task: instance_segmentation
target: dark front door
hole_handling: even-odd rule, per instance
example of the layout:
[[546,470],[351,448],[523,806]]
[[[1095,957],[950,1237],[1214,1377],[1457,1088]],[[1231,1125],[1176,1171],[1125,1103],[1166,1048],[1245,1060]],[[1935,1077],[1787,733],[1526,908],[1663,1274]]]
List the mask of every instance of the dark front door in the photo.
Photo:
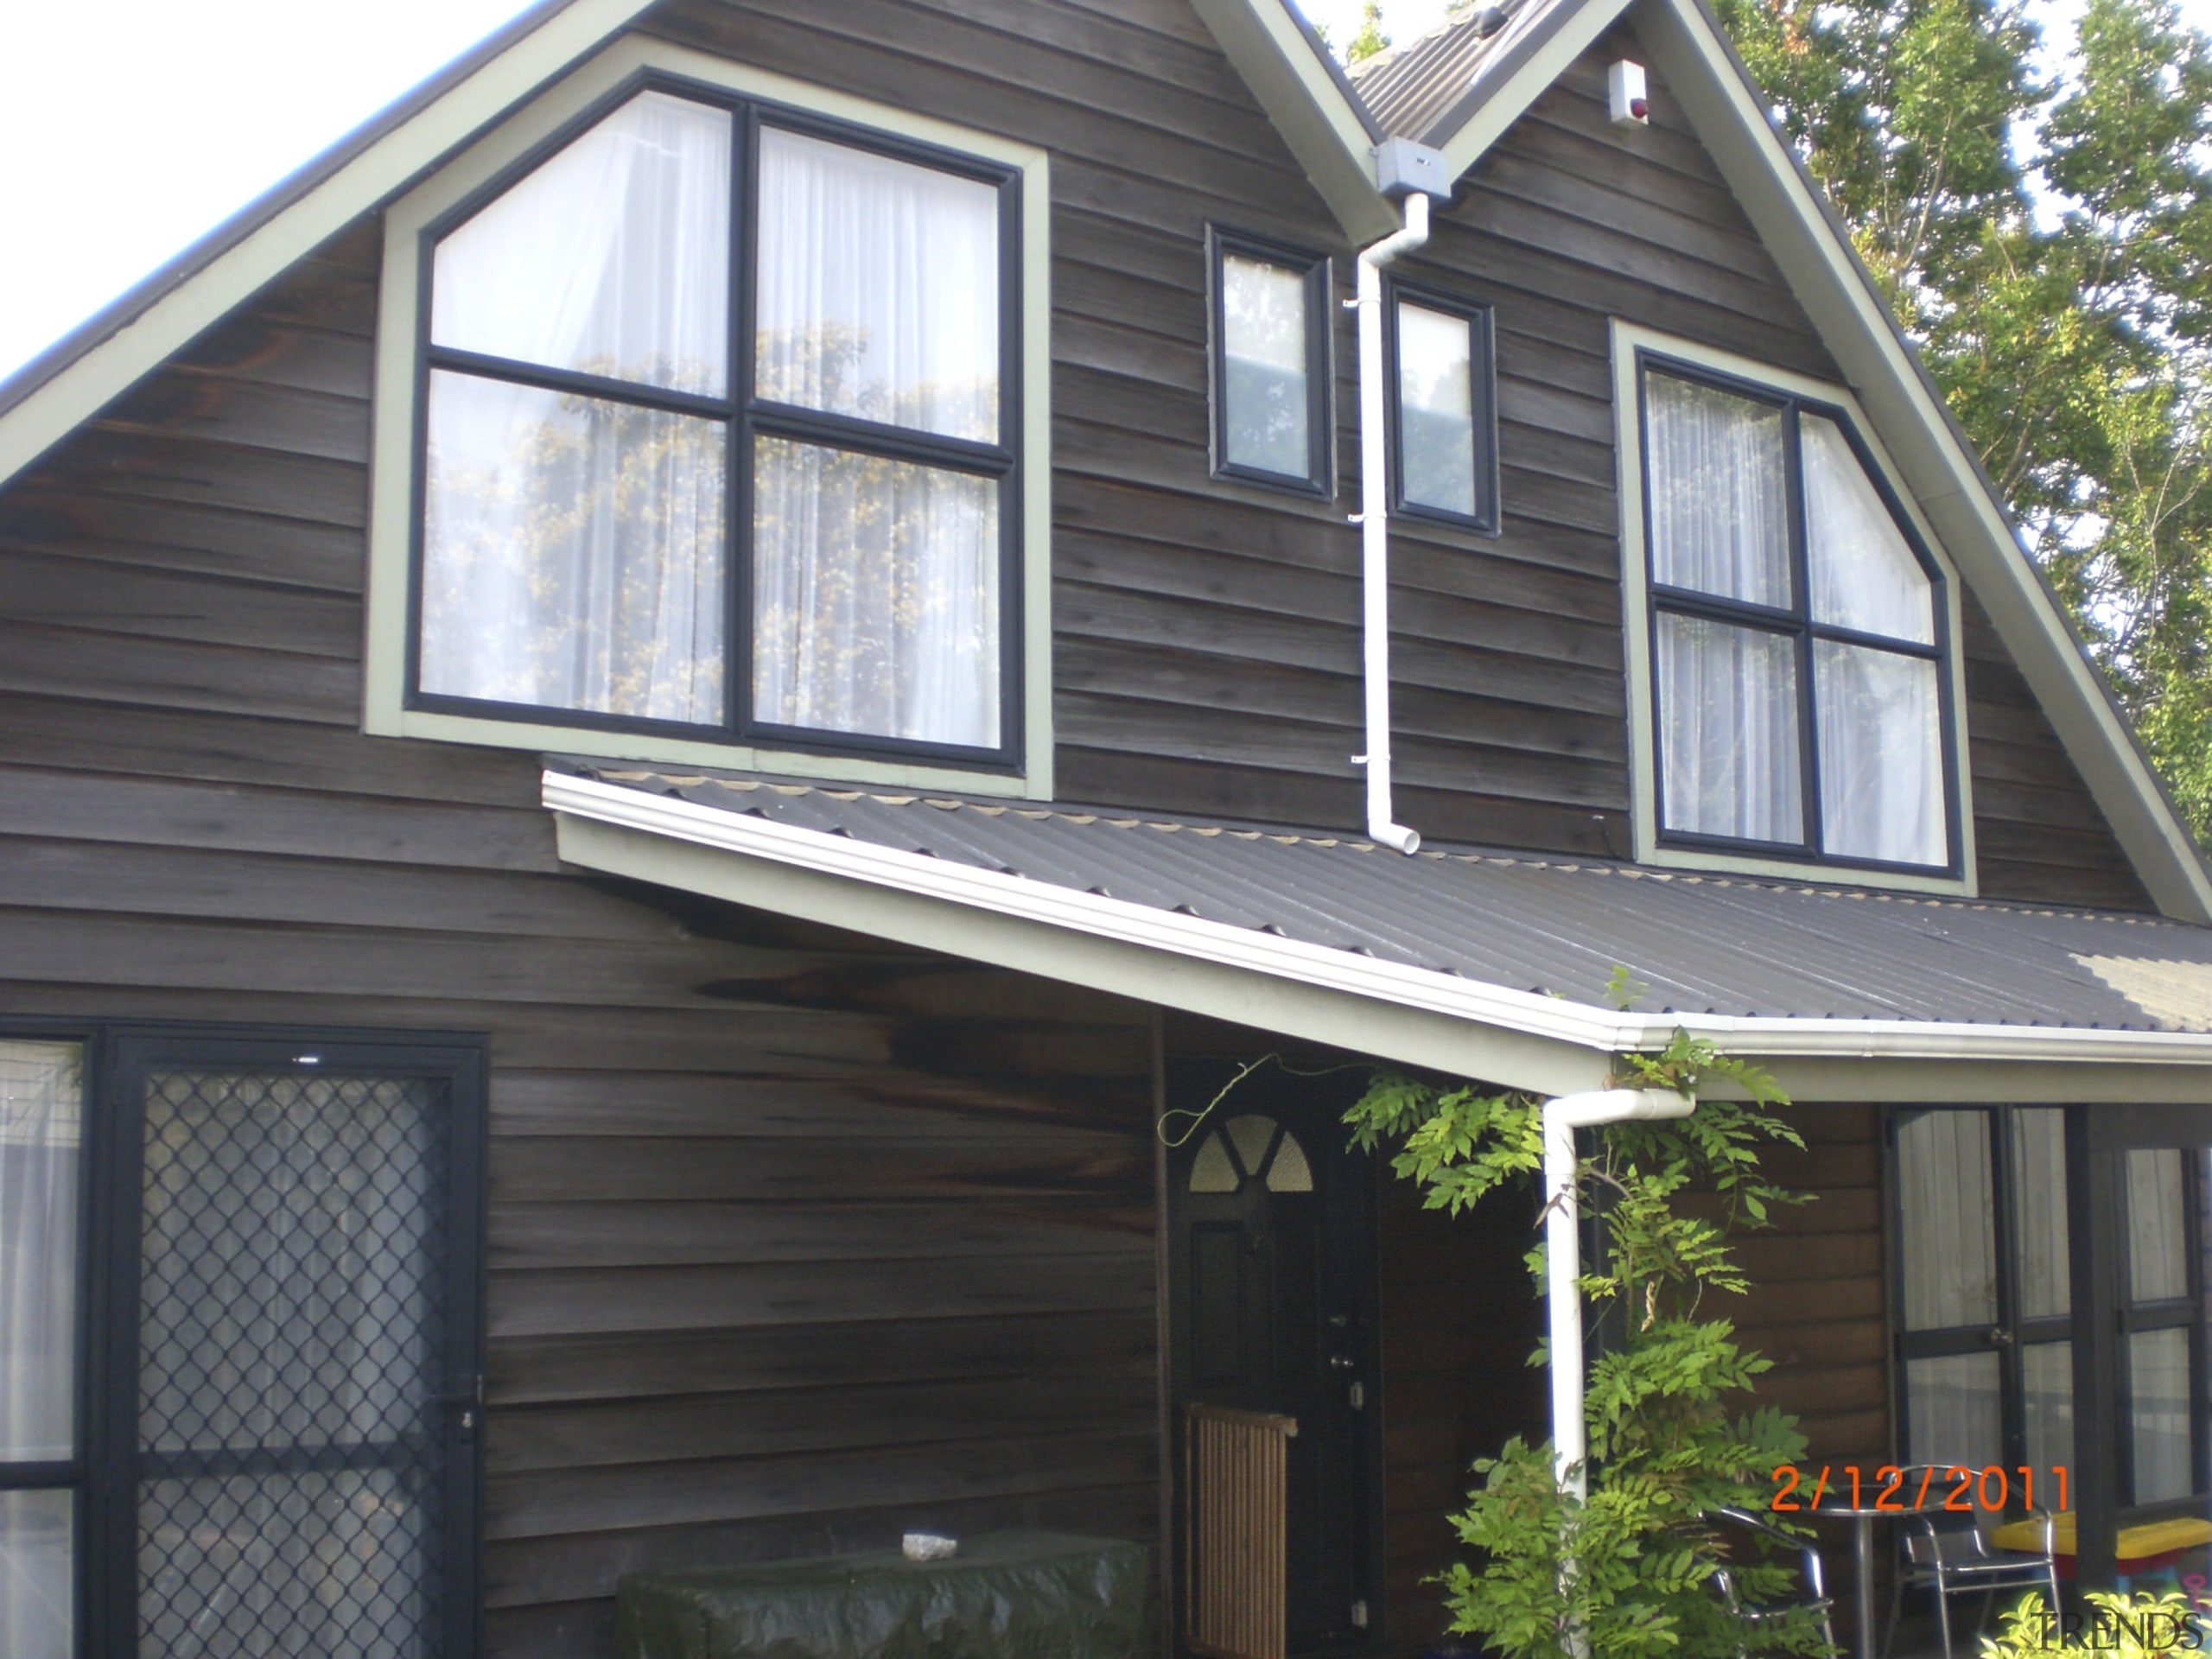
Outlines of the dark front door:
[[473,1054],[391,1047],[156,1036],[118,1041],[110,1095],[113,1126],[107,1432],[110,1446],[100,1651],[170,1659],[313,1656],[317,1659],[459,1659],[471,1649],[475,1615],[474,1516],[478,1433],[476,1088]]
[[[1178,1425],[1189,1402],[1280,1414],[1298,1423],[1287,1448],[1287,1637],[1293,1652],[1351,1646],[1375,1634],[1378,1612],[1370,1580],[1378,1421],[1374,1305],[1372,1174],[1369,1160],[1349,1152],[1342,1116],[1364,1080],[1357,1071],[1300,1077],[1269,1063],[1242,1080],[1168,1160],[1173,1349]],[[1169,1067],[1168,1107],[1198,1112],[1236,1073],[1232,1065],[1194,1062]]]

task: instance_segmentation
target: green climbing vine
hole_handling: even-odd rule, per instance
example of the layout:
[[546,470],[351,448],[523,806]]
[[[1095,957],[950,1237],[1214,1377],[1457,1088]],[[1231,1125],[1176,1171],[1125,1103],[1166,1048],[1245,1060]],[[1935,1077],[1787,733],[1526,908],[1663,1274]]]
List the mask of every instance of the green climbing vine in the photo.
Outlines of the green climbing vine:
[[[1793,1599],[1794,1562],[1742,1560],[1708,1518],[1723,1507],[1764,1510],[1776,1465],[1800,1461],[1806,1447],[1794,1420],[1768,1407],[1731,1416],[1727,1402],[1748,1394],[1771,1363],[1738,1344],[1719,1301],[1749,1288],[1728,1245],[1735,1233],[1770,1224],[1776,1208],[1804,1201],[1761,1174],[1760,1146],[1803,1143],[1773,1109],[1789,1102],[1766,1072],[1679,1031],[1663,1052],[1623,1057],[1618,1083],[1696,1095],[1703,1084],[1726,1084],[1744,1100],[1704,1099],[1688,1118],[1609,1126],[1579,1166],[1580,1202],[1605,1216],[1605,1253],[1580,1279],[1585,1306],[1605,1332],[1586,1387],[1587,1499],[1578,1502],[1558,1490],[1550,1446],[1516,1439],[1474,1466],[1482,1481],[1452,1522],[1480,1563],[1457,1562],[1444,1577],[1455,1630],[1480,1637],[1491,1651],[1517,1659],[1558,1656],[1580,1644],[1606,1659],[1825,1652],[1815,1620],[1803,1612],[1750,1628],[1730,1616],[1709,1581],[1727,1563],[1745,1600],[1771,1604]],[[1527,1191],[1543,1166],[1541,1101],[1533,1096],[1380,1071],[1346,1118],[1363,1147],[1389,1147],[1394,1172],[1420,1184],[1427,1205],[1456,1213],[1506,1187]],[[1540,1243],[1528,1257],[1541,1287],[1545,1262]]]

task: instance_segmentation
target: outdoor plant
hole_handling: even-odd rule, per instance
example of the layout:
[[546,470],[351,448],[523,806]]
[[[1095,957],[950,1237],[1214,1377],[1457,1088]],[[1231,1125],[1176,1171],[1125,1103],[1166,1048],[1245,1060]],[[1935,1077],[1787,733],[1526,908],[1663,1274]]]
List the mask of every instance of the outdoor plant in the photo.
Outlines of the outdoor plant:
[[[1678,1032],[1664,1052],[1623,1058],[1619,1083],[1694,1093],[1702,1080],[1726,1079],[1747,1101],[1707,1100],[1687,1119],[1610,1126],[1580,1166],[1580,1203],[1605,1215],[1605,1249],[1580,1280],[1586,1314],[1601,1332],[1587,1386],[1588,1498],[1578,1502],[1558,1489],[1551,1446],[1516,1439],[1475,1466],[1483,1482],[1453,1523],[1482,1564],[1456,1563],[1443,1578],[1455,1629],[1515,1659],[1578,1651],[1618,1658],[1826,1652],[1815,1620],[1806,1612],[1749,1627],[1731,1617],[1710,1583],[1717,1567],[1731,1566],[1745,1601],[1774,1605],[1796,1599],[1795,1561],[1751,1561],[1707,1518],[1723,1506],[1765,1512],[1776,1466],[1799,1462],[1806,1446],[1793,1419],[1769,1408],[1731,1417],[1726,1402],[1749,1391],[1771,1363],[1740,1345],[1719,1303],[1748,1288],[1727,1243],[1732,1233],[1768,1224],[1775,1206],[1802,1201],[1760,1175],[1762,1142],[1803,1143],[1770,1109],[1789,1103],[1765,1072]],[[1456,1213],[1503,1187],[1526,1190],[1542,1167],[1541,1102],[1533,1096],[1380,1071],[1347,1116],[1362,1147],[1393,1146],[1393,1169],[1421,1185],[1427,1205]],[[1528,1256],[1540,1288],[1545,1279],[1541,1243]]]
[[2114,1594],[2091,1592],[2083,1611],[2054,1618],[2041,1594],[2029,1594],[2002,1618],[1997,1634],[1981,1638],[1981,1659],[2038,1659],[2039,1656],[2095,1653],[2107,1659],[2152,1659],[2202,1652],[2212,1641],[2202,1615],[2179,1591],[2157,1594]]

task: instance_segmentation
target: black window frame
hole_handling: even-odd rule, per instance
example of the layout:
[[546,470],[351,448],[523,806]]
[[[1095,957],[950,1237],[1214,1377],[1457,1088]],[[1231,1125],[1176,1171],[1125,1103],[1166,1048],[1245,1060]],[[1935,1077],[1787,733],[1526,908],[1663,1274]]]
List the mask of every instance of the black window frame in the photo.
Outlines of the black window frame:
[[371,1029],[0,1015],[0,1040],[73,1044],[79,1048],[83,1123],[79,1154],[73,1459],[42,1464],[0,1464],[0,1490],[70,1490],[75,1496],[73,1551],[73,1656],[136,1652],[139,1637],[137,1456],[140,1195],[143,1102],[124,1102],[119,1094],[149,1058],[171,1064],[283,1065],[310,1052],[332,1069],[435,1077],[449,1087],[450,1275],[446,1317],[450,1362],[475,1374],[471,1398],[453,1397],[448,1431],[469,1454],[458,1465],[438,1569],[448,1596],[447,1643],[456,1659],[483,1650],[483,1478],[482,1376],[486,1349],[486,1166],[489,1064],[487,1039],[475,1034]]
[[[2118,1192],[2121,1203],[2115,1234],[2116,1255],[2111,1328],[2115,1331],[2115,1454],[2119,1488],[2138,1511],[2197,1513],[2212,1491],[2212,1421],[2208,1421],[2208,1399],[2212,1396],[2212,1354],[2208,1354],[2206,1230],[2208,1161],[2205,1151],[2192,1148],[2145,1147],[2119,1151]],[[2189,1331],[2191,1491],[2179,1497],[2146,1501],[2139,1497],[2136,1471],[2132,1338],[2138,1333],[2175,1328]],[[2181,1297],[2139,1301],[2133,1292],[2132,1251],[2134,1226],[2126,1206],[2130,1191],[2125,1162],[2137,1150],[2183,1160],[2185,1288]]]
[[[1655,839],[1660,848],[1760,858],[1824,867],[1954,880],[1964,879],[1966,865],[1956,735],[1958,731],[1948,581],[1847,410],[1837,404],[1640,346],[1636,354],[1636,387],[1645,620]],[[1789,843],[1670,829],[1665,818],[1666,751],[1659,663],[1659,626],[1662,614],[1682,615],[1790,638],[1795,644],[1803,839]],[[1654,372],[1764,404],[1783,413],[1786,512],[1793,604],[1786,609],[1663,584],[1655,577],[1650,530],[1653,520],[1648,386]],[[1940,753],[1946,817],[1946,857],[1942,864],[1909,863],[1828,852],[1825,849],[1813,645],[1816,639],[1877,650],[1935,664],[1938,689]],[[1932,646],[1819,622],[1812,618],[1799,416],[1807,413],[1834,423],[1930,585]]]
[[[429,223],[418,232],[405,664],[402,694],[404,709],[509,722],[676,738],[687,741],[940,764],[1017,777],[1025,772],[1024,398],[1023,317],[1025,314],[1022,171],[1017,167],[675,74],[649,69],[626,79]],[[725,666],[722,720],[702,724],[426,692],[420,684],[430,374],[436,369],[721,423],[724,429]],[[795,441],[993,479],[999,485],[999,744],[987,747],[799,727],[759,720],[753,711],[753,459],[756,436]],[[440,241],[626,103],[651,91],[726,110],[732,118],[728,353],[724,395],[711,397],[435,346],[431,340],[434,260]],[[999,434],[994,443],[962,439],[761,399],[754,395],[754,304],[759,133],[765,124],[993,186],[999,203]]]
[[[1208,324],[1209,442],[1211,474],[1215,480],[1255,485],[1323,500],[1335,495],[1333,264],[1330,255],[1217,225],[1208,225],[1206,244]],[[1225,335],[1225,258],[1233,254],[1298,272],[1305,284],[1307,439],[1307,471],[1301,476],[1230,461]]]
[[[1499,534],[1502,507],[1497,406],[1494,307],[1487,303],[1386,276],[1383,287],[1386,397],[1391,513],[1395,517],[1446,525],[1491,537]],[[1468,515],[1414,500],[1407,495],[1405,480],[1402,382],[1400,371],[1400,315],[1404,303],[1459,318],[1467,324],[1470,338],[1471,411],[1473,423],[1474,512]]]

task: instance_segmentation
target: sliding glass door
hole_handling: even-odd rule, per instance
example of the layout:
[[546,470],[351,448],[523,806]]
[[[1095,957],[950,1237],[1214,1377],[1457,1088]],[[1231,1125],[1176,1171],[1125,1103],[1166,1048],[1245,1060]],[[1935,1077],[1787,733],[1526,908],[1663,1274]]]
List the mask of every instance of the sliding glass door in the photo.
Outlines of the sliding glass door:
[[[2027,1493],[2046,1508],[2070,1507],[2076,1442],[2073,1262],[2069,1246],[2064,1110],[2057,1108],[1997,1107],[1898,1112],[1892,1119],[1896,1319],[1903,1453],[1908,1459],[2004,1468],[2015,1504]],[[2119,1498],[2124,1505],[2146,1506],[2207,1490],[2204,1434],[2203,1153],[2138,1149],[2126,1153],[2120,1230],[2126,1261],[2090,1317],[2090,1329],[2118,1330],[2120,1344]]]

